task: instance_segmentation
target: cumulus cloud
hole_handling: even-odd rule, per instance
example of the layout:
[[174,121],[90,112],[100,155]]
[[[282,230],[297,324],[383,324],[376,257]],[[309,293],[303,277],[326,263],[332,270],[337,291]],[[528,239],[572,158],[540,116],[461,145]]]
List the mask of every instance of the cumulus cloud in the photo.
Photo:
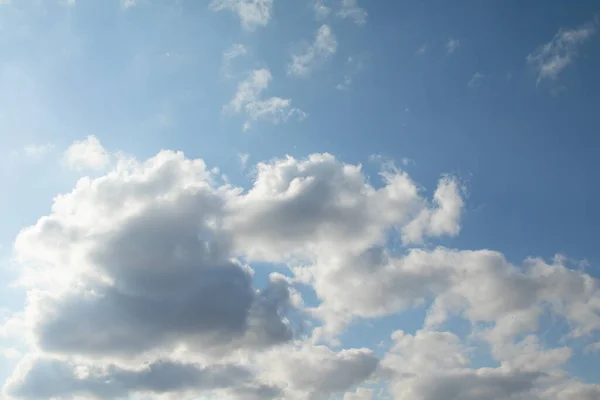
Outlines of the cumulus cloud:
[[156,361],[145,365],[137,369],[127,369],[113,365],[100,368],[96,366],[79,364],[54,359],[43,358],[39,359],[26,359],[16,368],[19,372],[8,381],[5,390],[8,394],[19,398],[26,399],[71,398],[77,396],[83,396],[100,399],[117,399],[138,392],[155,394],[213,390],[219,388],[230,388],[242,387],[251,380],[252,374],[247,368],[231,365],[216,365],[206,366],[169,361]]
[[243,81],[239,85],[236,93],[231,101],[224,107],[224,111],[234,113],[243,113],[247,119],[244,125],[246,130],[253,121],[266,121],[275,124],[285,122],[291,118],[302,120],[307,117],[306,113],[298,108],[292,107],[292,100],[279,97],[271,97],[265,98],[261,95],[268,87],[272,79],[271,72],[267,69],[255,70]]
[[95,136],[91,135],[84,140],[74,142],[64,153],[63,159],[67,166],[76,170],[102,170],[110,163],[110,157],[108,153]]
[[255,30],[257,27],[266,26],[271,18],[273,4],[273,0],[213,0],[209,6],[215,11],[227,10],[236,13],[241,22],[243,28],[250,31]]
[[[554,367],[565,362],[566,357],[562,355],[556,357],[555,350],[546,351],[535,349],[523,355],[518,352],[503,355],[504,360],[513,355],[521,358],[523,368],[502,363],[499,367],[488,367],[474,368],[470,367],[469,349],[454,333],[420,330],[413,335],[400,331],[393,333],[394,345],[382,362],[384,366],[392,376],[390,388],[395,399],[405,400],[418,399],[430,400],[455,399],[475,400],[526,399],[563,400],[568,393],[576,396],[571,398],[594,399],[599,394],[600,385],[582,384],[558,370],[549,371]],[[528,343],[520,348],[527,349]],[[535,368],[542,365],[542,371]]]
[[292,55],[292,59],[288,66],[288,74],[298,76],[309,76],[313,69],[321,65],[335,53],[337,49],[337,41],[330,26],[328,25],[323,25],[317,30],[315,39],[312,44],[305,46],[304,50]]
[[591,22],[578,28],[567,30],[561,29],[554,37],[551,41],[540,47],[530,54],[526,58],[528,64],[532,65],[538,72],[537,82],[538,84],[544,79],[556,79],[562,71],[570,65],[577,55],[580,46],[592,36],[596,31],[596,27]]
[[366,22],[368,14],[364,9],[358,6],[358,0],[341,0],[341,5],[340,9],[337,14],[340,18],[347,19],[351,19],[355,24],[360,25],[364,25]]
[[[28,291],[25,309],[10,322],[31,342],[31,353],[23,359],[4,387],[4,395],[27,399],[88,397],[97,398],[127,398],[141,394],[238,399],[371,398],[382,395],[363,387],[371,380],[379,380],[396,399],[537,400],[598,399],[600,386],[578,381],[566,371],[575,349],[569,346],[551,348],[538,336],[543,315],[569,326],[568,341],[598,342],[595,336],[600,330],[600,284],[583,270],[569,268],[563,256],[549,261],[531,257],[516,266],[497,251],[452,249],[431,246],[430,239],[459,234],[465,194],[458,179],[443,174],[430,200],[405,172],[386,162],[376,182],[359,165],[347,164],[328,154],[313,154],[301,159],[287,156],[258,164],[248,190],[229,184],[202,161],[165,150],[146,160],[119,157],[102,176],[82,178],[70,192],[55,196],[50,213],[19,232],[14,244],[14,260],[21,270],[19,283]],[[324,345],[357,320],[387,316],[415,307],[427,308],[424,326],[415,333],[399,331],[392,334],[392,345],[381,360],[368,348],[334,350]],[[256,289],[253,270],[266,262],[290,267],[270,276]],[[482,366],[472,364],[473,347],[488,348],[494,365]],[[448,330],[452,318],[464,320],[472,330],[467,340]],[[314,292],[317,302],[306,307],[300,294],[307,284]],[[257,96],[251,87],[236,100],[240,109]]]

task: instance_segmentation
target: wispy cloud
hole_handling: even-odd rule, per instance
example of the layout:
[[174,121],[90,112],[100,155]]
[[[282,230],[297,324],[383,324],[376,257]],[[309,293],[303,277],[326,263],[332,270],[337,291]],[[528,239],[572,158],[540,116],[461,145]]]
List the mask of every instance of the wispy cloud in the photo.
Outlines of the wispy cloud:
[[249,53],[247,47],[242,44],[233,44],[229,49],[224,52],[222,58],[223,59],[221,72],[224,76],[229,78],[233,77],[232,66],[233,62],[238,58],[245,56]]
[[469,88],[474,89],[478,88],[481,84],[484,78],[483,74],[477,71],[469,81],[467,85]]
[[54,144],[48,143],[39,145],[35,144],[31,144],[24,147],[23,151],[26,156],[34,158],[41,158],[54,148]]
[[337,15],[342,18],[347,19],[345,18],[351,19],[358,25],[364,25],[366,22],[368,14],[364,9],[358,6],[357,0],[342,0],[341,4],[341,8],[338,12]]
[[566,67],[572,63],[578,51],[580,45],[591,37],[595,33],[596,29],[593,23],[588,23],[576,29],[566,30],[561,29],[554,37],[551,41],[540,47],[526,57],[527,63],[534,66],[538,72],[537,82],[538,84],[544,79],[548,78],[554,80]]
[[326,0],[315,0],[313,8],[317,19],[323,19],[327,17],[328,17],[331,12],[331,7],[327,6],[326,4]]
[[240,83],[237,91],[232,100],[224,107],[224,111],[234,113],[244,113],[247,118],[244,124],[244,130],[248,129],[251,125],[251,121],[262,120],[276,124],[287,120],[294,117],[300,120],[306,118],[307,114],[298,108],[292,107],[292,100],[279,97],[262,98],[262,93],[269,85],[272,79],[272,74],[267,68],[252,71],[249,77]]
[[345,68],[347,69],[343,77],[343,81],[335,87],[339,90],[344,90],[349,89],[353,82],[355,77],[363,68],[363,64],[360,60],[355,57],[348,57]]
[[270,20],[274,0],[213,0],[209,6],[215,11],[229,10],[237,14],[244,29],[251,31],[261,26],[266,26]]
[[423,55],[427,52],[428,48],[427,49],[427,44],[423,44],[416,52],[417,55]]
[[450,38],[447,42],[445,48],[446,46],[447,53],[450,54],[454,53],[460,46],[460,44],[459,40]]
[[306,76],[310,74],[314,68],[320,65],[335,53],[337,49],[337,41],[333,32],[329,25],[322,25],[317,31],[315,41],[306,47],[304,51],[297,54],[292,54],[292,59],[288,67],[288,74],[298,76]]

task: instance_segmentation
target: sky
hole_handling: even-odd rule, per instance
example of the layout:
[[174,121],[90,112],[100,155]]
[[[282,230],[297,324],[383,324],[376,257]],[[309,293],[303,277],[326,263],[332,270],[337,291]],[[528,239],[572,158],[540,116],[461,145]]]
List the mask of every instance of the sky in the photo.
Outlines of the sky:
[[129,399],[138,400],[197,399],[600,400],[600,300],[599,199],[600,5],[592,0],[532,2],[513,1],[247,0],[0,0],[0,397],[8,399]]

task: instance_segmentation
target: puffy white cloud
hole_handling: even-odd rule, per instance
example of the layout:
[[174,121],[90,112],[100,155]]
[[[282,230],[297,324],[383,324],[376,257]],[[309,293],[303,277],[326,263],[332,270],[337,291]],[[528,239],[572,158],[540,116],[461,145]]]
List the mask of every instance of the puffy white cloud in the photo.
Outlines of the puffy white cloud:
[[358,6],[358,0],[341,0],[341,5],[340,9],[337,14],[340,18],[349,19],[353,20],[355,24],[360,25],[364,25],[366,22],[368,14],[364,9]]
[[538,72],[537,82],[539,83],[544,79],[556,79],[565,68],[572,63],[578,51],[580,45],[590,38],[595,33],[596,29],[593,23],[588,23],[578,28],[567,30],[561,29],[551,41],[540,47],[532,53],[528,55],[526,59],[529,64],[534,66]]
[[137,392],[154,394],[212,390],[219,388],[233,389],[251,385],[252,372],[246,368],[234,365],[216,365],[206,366],[161,360],[146,364],[136,369],[127,369],[113,365],[100,367],[93,365],[87,365],[52,359],[43,358],[39,359],[24,359],[17,368],[18,373],[11,377],[5,388],[7,394],[24,399],[72,398],[76,396],[84,396],[88,398],[109,399],[123,398]]
[[329,25],[322,25],[316,32],[315,40],[312,44],[305,46],[304,50],[292,55],[292,59],[288,66],[288,74],[298,76],[307,76],[311,73],[313,69],[321,65],[335,53],[337,49],[337,41],[333,32]]
[[[50,213],[20,232],[14,243],[14,260],[22,270],[20,281],[29,294],[22,316],[9,323],[31,341],[33,354],[24,359],[5,386],[3,393],[27,399],[72,397],[121,398],[143,393],[242,399],[262,398],[317,399],[337,395],[350,399],[375,397],[374,391],[356,389],[369,379],[385,379],[395,399],[500,399],[537,400],[596,399],[600,388],[571,378],[564,367],[575,351],[568,347],[547,348],[537,334],[542,314],[568,323],[571,340],[590,339],[600,330],[600,289],[598,280],[580,270],[568,268],[562,256],[548,262],[533,257],[516,266],[496,251],[421,247],[429,238],[459,234],[464,204],[460,182],[443,175],[430,201],[406,173],[386,162],[375,185],[359,165],[346,164],[329,154],[313,154],[303,159],[288,157],[259,163],[249,190],[229,185],[199,159],[188,159],[181,153],[163,151],[146,161],[119,156],[103,176],[81,178],[72,191],[55,197]],[[428,310],[423,328],[414,334],[398,331],[392,337],[394,344],[381,362],[370,349],[330,350],[319,339],[332,339],[354,319],[376,318],[424,305]],[[273,274],[261,290],[253,288],[253,270],[246,262],[289,263],[292,276]],[[241,109],[258,97],[268,76],[262,73],[230,105]],[[485,343],[497,365],[475,369],[470,362],[471,346]],[[473,331],[467,343],[451,332],[440,331],[453,316],[469,321]],[[308,284],[314,289],[319,305],[306,310],[295,286]]]
[[331,394],[345,391],[368,378],[375,372],[379,364],[378,358],[368,349],[352,349],[335,352],[324,346],[302,345],[298,346],[288,346],[273,350],[263,356],[261,363],[268,363],[270,367],[264,376],[269,381],[288,383],[290,396],[298,395],[299,398],[326,398]]
[[228,10],[236,13],[239,18],[244,29],[251,31],[261,26],[266,26],[271,18],[273,4],[273,0],[213,0],[209,6],[215,11]]
[[39,220],[37,224],[22,231],[15,242],[16,257],[26,266],[28,272],[42,278],[53,276],[46,284],[53,289],[30,296],[28,311],[36,316],[33,329],[38,346],[45,351],[64,354],[76,353],[94,357],[127,357],[157,348],[171,348],[183,344],[194,349],[210,349],[219,352],[242,346],[265,346],[290,339],[291,333],[278,314],[288,303],[288,293],[283,281],[275,282],[259,293],[252,289],[251,270],[231,258],[228,241],[217,229],[227,197],[234,194],[226,188],[214,189],[211,182],[212,176],[201,160],[186,160],[182,153],[163,152],[142,164],[135,162],[119,166],[107,175],[96,179],[82,179],[71,193],[56,198],[52,214]]
[[252,72],[249,77],[240,83],[237,91],[230,103],[225,106],[224,110],[228,112],[238,113],[243,112],[247,119],[244,125],[245,129],[250,126],[251,121],[255,121],[262,120],[276,124],[284,122],[293,117],[301,120],[307,117],[306,113],[298,108],[292,107],[292,100],[279,97],[262,98],[262,93],[269,85],[272,79],[271,72],[267,69],[259,69]]
[[110,160],[110,156],[95,136],[91,135],[84,140],[74,142],[64,153],[63,159],[67,166],[77,170],[83,170],[87,169],[94,170],[101,170],[108,166]]
[[568,359],[569,354],[562,349],[542,350],[535,339],[530,336],[507,353],[502,354],[503,363],[498,367],[470,368],[469,350],[455,334],[448,332],[439,332],[422,330],[413,335],[400,331],[392,334],[395,344],[382,362],[383,366],[391,376],[391,391],[395,399],[403,400],[416,399],[432,400],[453,399],[480,400],[497,400],[509,398],[523,400],[563,400],[569,398],[596,399],[600,386],[582,383],[571,378],[558,368]]

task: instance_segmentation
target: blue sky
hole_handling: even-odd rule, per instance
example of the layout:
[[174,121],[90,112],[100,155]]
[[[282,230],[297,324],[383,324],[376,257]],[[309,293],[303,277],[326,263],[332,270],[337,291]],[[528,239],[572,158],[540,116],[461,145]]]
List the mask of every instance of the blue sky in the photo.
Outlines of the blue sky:
[[[600,215],[594,204],[600,193],[595,172],[600,168],[597,106],[600,102],[600,7],[593,1],[528,2],[314,0],[127,0],[0,0],[0,174],[4,189],[0,201],[0,289],[1,329],[0,378],[7,396],[18,398],[81,397],[158,398],[159,394],[230,396],[267,398],[266,384],[284,398],[383,398],[435,400],[450,387],[462,399],[505,398],[534,399],[599,398],[600,308],[600,256],[596,231]],[[220,266],[232,257],[254,269],[254,294],[234,300],[249,313],[241,325],[266,312],[253,309],[271,301],[292,312],[277,323],[292,321],[305,328],[262,347],[239,338],[218,346],[185,324],[136,351],[95,346],[72,333],[87,323],[83,316],[105,308],[73,309],[80,293],[114,293],[149,300],[130,287],[134,271],[178,283],[178,260],[147,271],[141,256],[149,244],[187,238],[186,211],[200,220]],[[144,384],[151,374],[133,379],[140,357],[155,362],[158,353],[171,368],[211,368],[216,364],[261,371],[243,383],[207,386],[195,379],[166,389]],[[223,292],[202,295],[230,311],[231,277],[211,264],[204,282],[223,282]],[[295,363],[328,359],[327,383],[310,376],[293,381]],[[116,328],[105,335],[109,344],[118,341],[115,331],[143,336],[138,327],[116,320],[114,309],[106,320]],[[453,362],[447,376],[427,363],[444,364],[426,351],[435,346]],[[166,205],[156,199],[199,195],[198,211],[184,202]],[[70,370],[87,365],[102,365],[106,368],[75,379]],[[111,372],[126,390],[97,385]],[[34,390],[50,376],[60,376],[47,393]],[[152,166],[165,164],[178,173],[154,176]],[[218,357],[201,349],[238,345]],[[435,310],[447,314],[441,323],[428,322]],[[224,317],[216,332],[233,327]],[[60,206],[56,196],[73,192]],[[416,376],[406,379],[403,364]],[[277,364],[283,353],[296,355]],[[184,157],[160,150],[184,151]],[[189,162],[203,159],[207,168]],[[135,228],[138,236],[121,236]],[[524,364],[518,353],[531,355]],[[505,321],[521,320],[517,328]]]

